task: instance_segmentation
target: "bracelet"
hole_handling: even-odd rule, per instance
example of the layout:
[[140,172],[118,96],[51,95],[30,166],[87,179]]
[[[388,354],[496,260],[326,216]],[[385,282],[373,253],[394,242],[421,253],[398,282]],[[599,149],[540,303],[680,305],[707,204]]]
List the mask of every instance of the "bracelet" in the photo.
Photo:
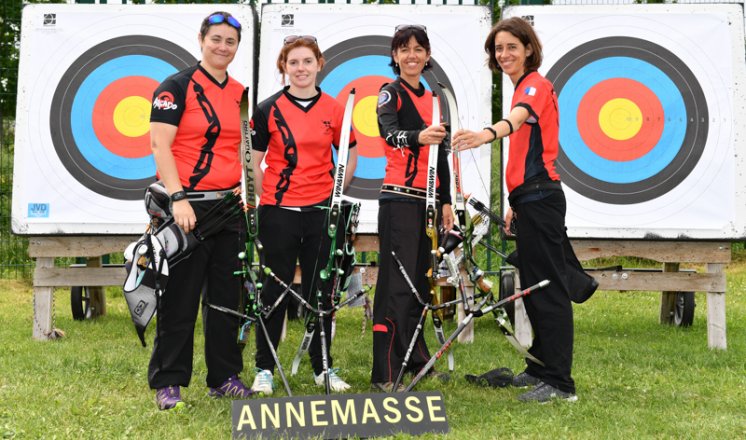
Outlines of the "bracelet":
[[172,202],[176,202],[187,198],[187,193],[183,190],[179,190],[181,191],[177,191],[170,195],[170,198]]
[[487,126],[489,127],[484,127],[483,131],[484,130],[487,130],[492,133],[493,137],[494,138],[490,141],[489,141],[490,143],[495,141],[497,138],[497,134],[495,130],[491,127]]
[[507,119],[504,118],[497,122],[504,121],[508,124],[509,128],[509,135],[513,133],[514,132],[514,128],[511,122]]

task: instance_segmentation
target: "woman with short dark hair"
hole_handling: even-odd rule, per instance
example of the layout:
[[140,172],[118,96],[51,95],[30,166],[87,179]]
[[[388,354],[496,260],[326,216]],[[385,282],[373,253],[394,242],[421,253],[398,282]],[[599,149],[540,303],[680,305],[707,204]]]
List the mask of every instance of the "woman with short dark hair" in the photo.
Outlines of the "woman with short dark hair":
[[[450,180],[445,139],[446,131],[439,121],[433,122],[433,95],[421,82],[421,74],[430,67],[431,48],[426,29],[423,25],[407,24],[396,27],[391,46],[391,66],[398,77],[379,91],[377,114],[380,133],[387,143],[385,151],[387,162],[385,175],[379,198],[378,228],[380,248],[379,257],[379,270],[374,300],[373,333],[373,366],[371,380],[374,389],[391,392],[393,387],[418,323],[423,308],[402,275],[392,255],[392,250],[402,262],[421,297],[425,300],[430,299],[430,287],[426,273],[431,269],[431,240],[426,234],[426,199],[428,161],[430,148],[438,148],[437,175],[437,192],[441,215],[437,216],[445,229],[451,229],[454,221],[451,207]],[[422,332],[418,333],[414,349],[406,368],[408,372],[417,373],[431,358]]]

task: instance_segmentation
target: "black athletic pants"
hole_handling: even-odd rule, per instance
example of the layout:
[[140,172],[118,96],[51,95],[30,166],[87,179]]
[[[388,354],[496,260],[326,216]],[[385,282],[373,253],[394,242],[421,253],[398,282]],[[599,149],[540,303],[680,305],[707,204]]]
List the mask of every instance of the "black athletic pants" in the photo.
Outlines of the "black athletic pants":
[[[149,386],[154,389],[170,386],[188,386],[192,375],[194,336],[195,325],[204,285],[205,302],[235,310],[238,306],[241,286],[240,277],[234,276],[233,272],[241,269],[237,254],[244,249],[244,219],[238,215],[223,230],[201,242],[188,257],[169,269],[169,279],[157,313],[157,325],[154,345],[148,372]],[[239,319],[208,307],[203,303],[202,311],[205,342],[205,357],[207,368],[206,384],[210,387],[218,387],[229,377],[242,371],[243,365],[240,347],[237,343]],[[212,202],[191,203],[199,220],[210,206]]]
[[[371,383],[394,382],[402,365],[407,349],[410,344],[423,309],[400,272],[399,268],[391,254],[393,250],[402,262],[410,278],[424,301],[429,301],[430,297],[427,272],[431,264],[431,242],[425,231],[425,202],[394,201],[381,200],[379,204],[378,227],[380,248],[379,269],[374,299],[373,316],[373,365]],[[416,373],[426,364],[430,356],[422,331],[419,335],[406,371]]]
[[[259,209],[259,238],[263,246],[264,263],[284,282],[291,286],[295,274],[296,262],[300,263],[302,278],[302,296],[313,305],[316,305],[315,297],[318,287],[319,271],[325,267],[328,261],[331,242],[326,227],[328,214],[326,210],[295,211],[279,207],[262,205]],[[279,344],[284,319],[291,294],[287,294],[280,304],[264,322],[275,350]],[[259,328],[255,329],[257,349],[255,359],[257,368],[273,371],[275,363],[263,332]],[[316,375],[322,374],[323,369],[320,330],[317,326],[309,348],[309,353],[313,370]],[[265,307],[272,305],[284,291],[283,287],[273,280],[268,278],[261,292],[261,301]],[[324,321],[328,359],[328,368],[332,367],[331,346],[331,316],[325,316]],[[327,310],[331,308],[328,283],[323,286],[322,307]]]
[[550,279],[550,285],[524,298],[524,303],[533,328],[534,337],[530,353],[545,363],[543,367],[527,359],[527,373],[565,392],[575,393],[575,385],[571,375],[574,331],[573,326],[573,312],[570,298],[566,283],[565,247],[563,243],[566,237],[565,226],[566,200],[563,191],[552,190],[545,198],[524,203],[519,202],[513,207],[517,223],[517,243],[521,286],[525,288],[545,279]]

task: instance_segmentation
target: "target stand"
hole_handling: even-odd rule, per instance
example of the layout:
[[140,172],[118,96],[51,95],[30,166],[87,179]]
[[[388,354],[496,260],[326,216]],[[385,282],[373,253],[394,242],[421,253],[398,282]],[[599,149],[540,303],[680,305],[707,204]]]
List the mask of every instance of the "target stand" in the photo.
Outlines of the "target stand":
[[[661,291],[660,324],[685,325],[692,317],[694,292],[705,292],[707,301],[707,336],[709,348],[726,350],[727,346],[725,300],[726,286],[725,265],[731,261],[731,247],[729,242],[616,241],[606,240],[572,240],[572,245],[580,261],[586,261],[599,258],[632,257],[645,258],[663,263],[661,270],[611,269],[585,269],[599,282],[599,290],[634,291]],[[516,336],[525,347],[531,344],[531,326],[521,304],[516,306]],[[707,272],[679,271],[681,264],[704,264]]]
[[[62,335],[54,326],[54,289],[61,287],[80,287],[89,294],[90,318],[106,314],[105,298],[103,291],[104,286],[120,286],[125,276],[123,267],[109,267],[101,265],[101,256],[120,252],[138,236],[41,236],[29,238],[28,255],[36,260],[33,282],[34,313],[33,320],[33,338],[40,340],[54,339]],[[88,265],[63,268],[54,267],[54,258],[59,257],[81,257],[88,257]]]
[[[63,287],[80,288],[89,295],[90,318],[106,314],[105,296],[102,287],[109,286],[121,286],[126,274],[122,267],[101,265],[101,256],[122,252],[130,243],[137,240],[140,236],[113,236],[41,236],[29,237],[28,254],[36,261],[33,279],[33,338],[39,340],[57,339],[61,334],[54,326],[54,289]],[[359,234],[354,245],[357,252],[379,251],[378,236]],[[75,265],[71,267],[54,267],[54,260],[58,257],[88,257],[87,265]],[[377,277],[378,267],[355,268],[362,274],[362,285],[375,285]],[[473,342],[473,326],[469,326],[459,337],[459,342]],[[473,295],[473,286],[466,282],[467,296]],[[300,271],[297,267],[294,283],[300,283]],[[463,315],[463,305],[458,305],[459,313]]]

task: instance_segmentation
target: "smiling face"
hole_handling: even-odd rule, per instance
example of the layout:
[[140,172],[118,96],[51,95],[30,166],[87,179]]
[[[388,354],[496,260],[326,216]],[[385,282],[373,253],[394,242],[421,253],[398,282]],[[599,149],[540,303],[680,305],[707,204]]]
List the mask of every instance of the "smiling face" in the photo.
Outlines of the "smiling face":
[[514,84],[526,73],[526,59],[531,55],[532,51],[531,46],[524,46],[518,38],[509,32],[505,31],[500,31],[495,36],[495,49],[494,56],[501,70],[510,77]]
[[209,70],[226,70],[228,66],[235,56],[238,48],[239,39],[238,30],[228,24],[224,24],[213,25],[208,28],[206,35],[200,35],[200,44],[202,55],[202,64]]
[[307,91],[315,89],[317,75],[321,68],[319,61],[314,53],[310,48],[303,46],[299,46],[289,51],[284,66],[284,70],[290,83],[290,93],[296,96],[299,96],[297,92],[303,90]]
[[423,46],[419,44],[413,35],[408,41],[406,45],[398,47],[392,54],[393,59],[399,66],[400,72],[400,76],[411,85],[416,86],[419,82],[420,76],[424,69],[426,64],[430,59],[430,53]]

